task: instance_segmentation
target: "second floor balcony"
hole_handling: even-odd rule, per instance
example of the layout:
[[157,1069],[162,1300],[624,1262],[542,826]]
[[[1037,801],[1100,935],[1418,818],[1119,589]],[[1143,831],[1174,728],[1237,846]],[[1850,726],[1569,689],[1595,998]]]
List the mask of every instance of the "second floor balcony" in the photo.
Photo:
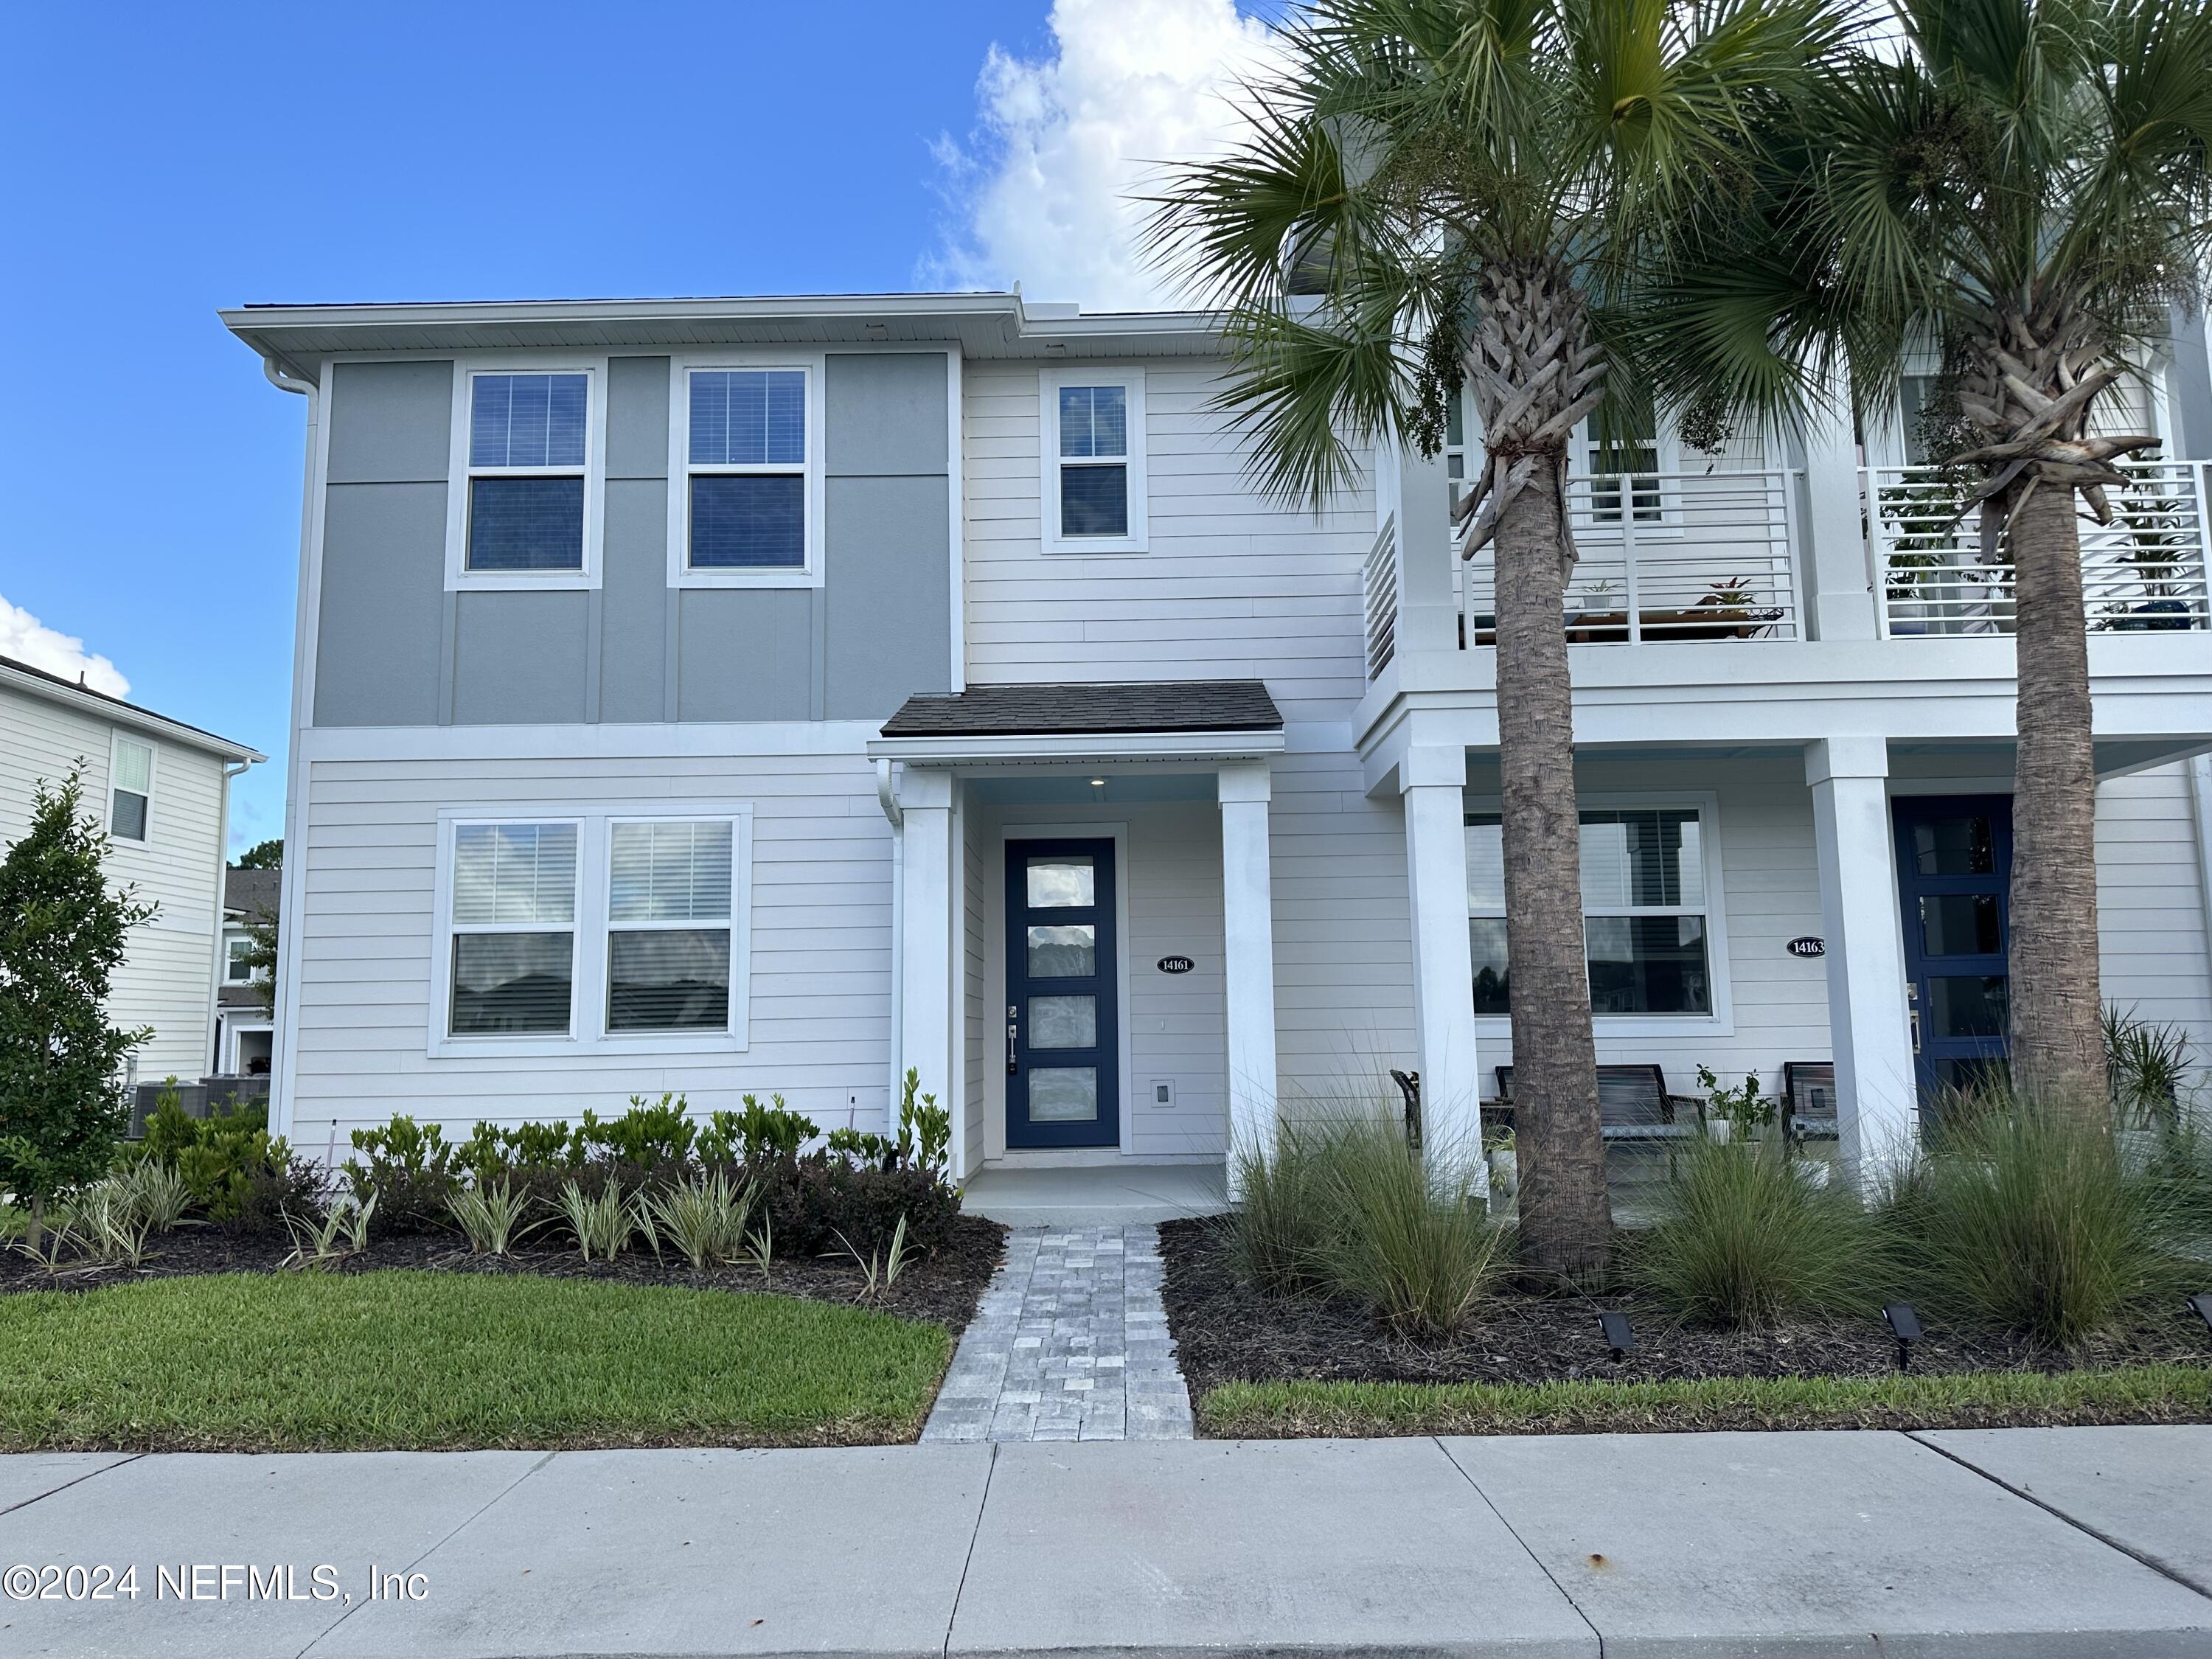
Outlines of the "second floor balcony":
[[[1562,623],[1571,644],[1640,647],[1676,643],[1808,640],[1822,636],[1811,592],[1810,498],[1804,469],[1737,465],[1690,471],[1571,477],[1567,501],[1579,556],[1568,580]],[[1960,514],[1972,482],[1959,471],[1926,465],[1858,468],[1855,536],[1845,507],[1829,512],[1830,560],[1844,556],[1862,565],[1877,639],[1899,641],[2008,635],[2015,626],[2014,574],[2008,536],[1985,555],[1978,512]],[[2127,465],[2128,486],[2109,492],[2114,520],[2103,525],[2081,504],[2080,532],[2088,627],[2095,634],[2212,629],[2212,525],[2207,525],[2212,461],[2160,461]],[[1456,528],[1447,546],[1459,649],[1480,651],[1496,643],[1495,548],[1462,560]],[[1369,556],[1364,590],[1370,678],[1380,674],[1397,648],[1400,536],[1387,519]],[[1462,485],[1451,483],[1455,520]]]

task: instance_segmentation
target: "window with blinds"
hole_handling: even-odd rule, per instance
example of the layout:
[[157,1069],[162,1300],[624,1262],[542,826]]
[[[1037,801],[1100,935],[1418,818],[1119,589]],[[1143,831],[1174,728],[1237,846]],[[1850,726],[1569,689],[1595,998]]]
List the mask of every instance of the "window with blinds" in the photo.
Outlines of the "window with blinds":
[[578,572],[584,568],[586,483],[589,444],[589,374],[580,373],[473,374],[470,382],[465,568],[477,572]]
[[578,826],[573,823],[460,823],[454,827],[451,908],[452,948],[449,1030],[453,1036],[570,1032],[576,919]]
[[1129,531],[1127,392],[1121,385],[1062,386],[1059,391],[1059,429],[1060,533],[1064,537],[1126,537]]
[[729,1030],[735,825],[727,820],[615,822],[610,834],[607,957],[607,1028],[609,1031],[718,1031]]
[[802,368],[694,369],[688,374],[687,507],[686,562],[694,570],[805,569],[807,561],[806,486],[809,374]]
[[155,750],[151,745],[118,736],[113,743],[112,789],[109,830],[113,837],[143,842],[148,839]]

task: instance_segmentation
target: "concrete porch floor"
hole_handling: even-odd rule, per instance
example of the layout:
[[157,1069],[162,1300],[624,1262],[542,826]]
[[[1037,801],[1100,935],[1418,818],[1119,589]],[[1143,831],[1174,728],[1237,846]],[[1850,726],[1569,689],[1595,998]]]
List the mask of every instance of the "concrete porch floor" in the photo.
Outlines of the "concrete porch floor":
[[1012,1227],[1064,1228],[1147,1224],[1185,1217],[1220,1213],[1227,1208],[1224,1169],[1218,1163],[1053,1167],[988,1166],[969,1178],[964,1189],[963,1209]]

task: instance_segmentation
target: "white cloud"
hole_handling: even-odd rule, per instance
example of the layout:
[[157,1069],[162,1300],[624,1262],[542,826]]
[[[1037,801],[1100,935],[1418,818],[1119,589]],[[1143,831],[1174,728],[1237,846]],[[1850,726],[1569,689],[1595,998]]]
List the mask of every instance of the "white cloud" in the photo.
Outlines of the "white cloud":
[[0,597],[0,655],[73,681],[80,679],[91,690],[119,697],[128,693],[129,683],[107,657],[86,653],[82,641],[45,626],[35,616]]
[[1138,230],[1145,209],[1131,198],[1151,188],[1158,164],[1219,154],[1233,140],[1238,121],[1230,100],[1239,82],[1268,65],[1277,49],[1264,22],[1239,15],[1232,0],[1055,0],[1051,15],[1055,54],[1031,61],[992,46],[978,81],[978,130],[965,146],[941,139],[937,151],[960,222],[949,234],[946,252],[927,267],[927,279],[954,287],[998,287],[1018,279],[1030,299],[1078,301],[1091,311],[1176,303],[1178,295],[1139,256]]

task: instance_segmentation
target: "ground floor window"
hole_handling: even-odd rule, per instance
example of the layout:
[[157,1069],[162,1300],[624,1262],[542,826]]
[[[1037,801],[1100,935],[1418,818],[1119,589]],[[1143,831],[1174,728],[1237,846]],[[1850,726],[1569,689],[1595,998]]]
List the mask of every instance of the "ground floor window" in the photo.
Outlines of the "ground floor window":
[[444,824],[438,981],[444,994],[434,1016],[433,1049],[479,1053],[486,1043],[640,1044],[743,1042],[744,891],[750,849],[745,813],[737,809],[647,817],[605,813],[479,821],[454,818]]
[[[1592,1009],[1595,1016],[1710,1016],[1714,1012],[1706,854],[1707,814],[1695,805],[1589,809],[1581,813],[1581,884]],[[1474,1005],[1477,1016],[1501,1017],[1510,1013],[1510,970],[1507,951],[1501,820],[1496,812],[1468,812],[1465,817]]]

